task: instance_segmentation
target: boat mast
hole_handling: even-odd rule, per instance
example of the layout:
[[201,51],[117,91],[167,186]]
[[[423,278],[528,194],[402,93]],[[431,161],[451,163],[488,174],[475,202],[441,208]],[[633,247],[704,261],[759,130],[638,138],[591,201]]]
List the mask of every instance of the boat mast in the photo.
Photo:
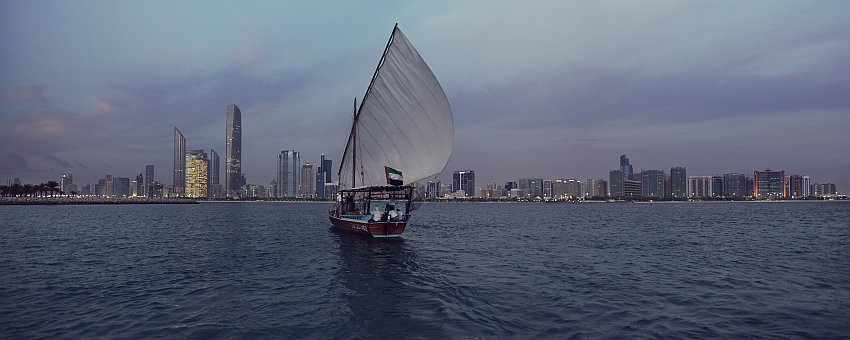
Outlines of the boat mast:
[[357,143],[356,139],[357,135],[356,133],[357,129],[356,127],[357,115],[357,100],[355,96],[354,101],[354,115],[352,129],[353,138],[352,141],[353,142],[352,149],[353,153],[352,154],[352,188],[356,187],[355,183],[356,181],[356,153],[357,147],[356,149]]
[[[359,110],[355,99],[355,108],[353,124],[350,134],[352,143],[355,143],[352,147],[353,154],[352,155],[352,181],[351,188],[355,187],[356,174],[356,128],[360,110],[362,109],[363,105],[368,97],[380,69],[384,61],[389,48],[393,40],[398,24],[396,23],[394,27],[384,51],[374,73],[363,99],[361,100]],[[343,160],[345,160],[347,153],[348,145],[346,145],[346,150],[343,155]],[[342,165],[340,165],[340,179],[341,177]]]

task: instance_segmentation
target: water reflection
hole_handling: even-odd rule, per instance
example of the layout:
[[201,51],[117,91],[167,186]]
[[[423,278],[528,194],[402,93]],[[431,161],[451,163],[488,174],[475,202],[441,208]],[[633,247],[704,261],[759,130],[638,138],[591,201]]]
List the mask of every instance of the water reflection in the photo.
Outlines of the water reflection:
[[392,239],[370,239],[363,236],[332,229],[332,232],[339,243],[340,267],[338,274],[348,292],[344,295],[351,312],[347,337],[367,335],[377,337],[415,336],[420,337],[445,337],[444,333],[430,315],[435,310],[440,309],[440,304],[419,284],[421,280],[421,271],[413,246],[402,238]]

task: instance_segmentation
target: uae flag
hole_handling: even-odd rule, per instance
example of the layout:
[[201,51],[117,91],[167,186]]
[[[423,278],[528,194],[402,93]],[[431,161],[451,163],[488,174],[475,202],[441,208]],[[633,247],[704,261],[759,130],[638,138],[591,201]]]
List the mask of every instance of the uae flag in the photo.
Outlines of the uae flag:
[[385,170],[386,174],[387,184],[396,186],[400,186],[403,185],[403,177],[402,172],[392,168],[385,166]]

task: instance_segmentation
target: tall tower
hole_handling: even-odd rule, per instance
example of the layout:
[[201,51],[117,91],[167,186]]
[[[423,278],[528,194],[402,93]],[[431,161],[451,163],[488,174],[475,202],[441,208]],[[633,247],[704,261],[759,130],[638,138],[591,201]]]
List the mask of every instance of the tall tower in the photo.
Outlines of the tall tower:
[[688,197],[688,185],[686,173],[686,169],[683,167],[674,167],[670,169],[671,189],[671,194],[674,199],[682,199]]
[[315,187],[313,167],[309,160],[302,166],[301,177],[301,181],[299,191],[299,197],[304,198],[315,198]]
[[226,131],[226,165],[225,192],[228,197],[238,196],[241,191],[242,184],[241,159],[242,130],[241,121],[241,112],[237,105],[231,104],[226,107],[227,114]]
[[277,176],[278,188],[277,197],[280,198],[288,197],[293,198],[298,196],[299,192],[300,180],[299,171],[301,166],[299,152],[294,150],[284,150],[279,153],[278,158]]
[[625,179],[634,179],[633,168],[629,161],[629,159],[625,156],[627,155],[621,155],[620,158],[619,162],[620,166],[620,170],[622,171],[624,178]]
[[203,150],[192,150],[186,153],[186,183],[185,196],[195,198],[208,197],[208,176],[209,172],[208,167],[209,161],[206,154]]
[[144,186],[144,193],[146,197],[154,197],[154,172],[155,170],[154,165],[146,165],[145,171]]
[[182,194],[185,187],[185,173],[186,165],[185,161],[186,147],[186,139],[176,127],[174,129],[174,151],[173,162],[174,166],[173,175],[173,190],[178,196]]

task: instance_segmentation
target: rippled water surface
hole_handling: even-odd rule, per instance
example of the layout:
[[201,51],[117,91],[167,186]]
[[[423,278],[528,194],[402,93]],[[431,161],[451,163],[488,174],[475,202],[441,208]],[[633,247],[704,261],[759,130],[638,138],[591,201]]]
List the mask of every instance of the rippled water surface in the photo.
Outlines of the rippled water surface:
[[325,214],[328,205],[311,203],[207,203],[196,205],[61,206],[0,206],[0,338],[321,338],[560,338],[659,337],[682,338],[849,338],[850,330],[850,202],[803,202],[799,203],[578,204],[425,204],[400,240],[373,240],[332,230]]

